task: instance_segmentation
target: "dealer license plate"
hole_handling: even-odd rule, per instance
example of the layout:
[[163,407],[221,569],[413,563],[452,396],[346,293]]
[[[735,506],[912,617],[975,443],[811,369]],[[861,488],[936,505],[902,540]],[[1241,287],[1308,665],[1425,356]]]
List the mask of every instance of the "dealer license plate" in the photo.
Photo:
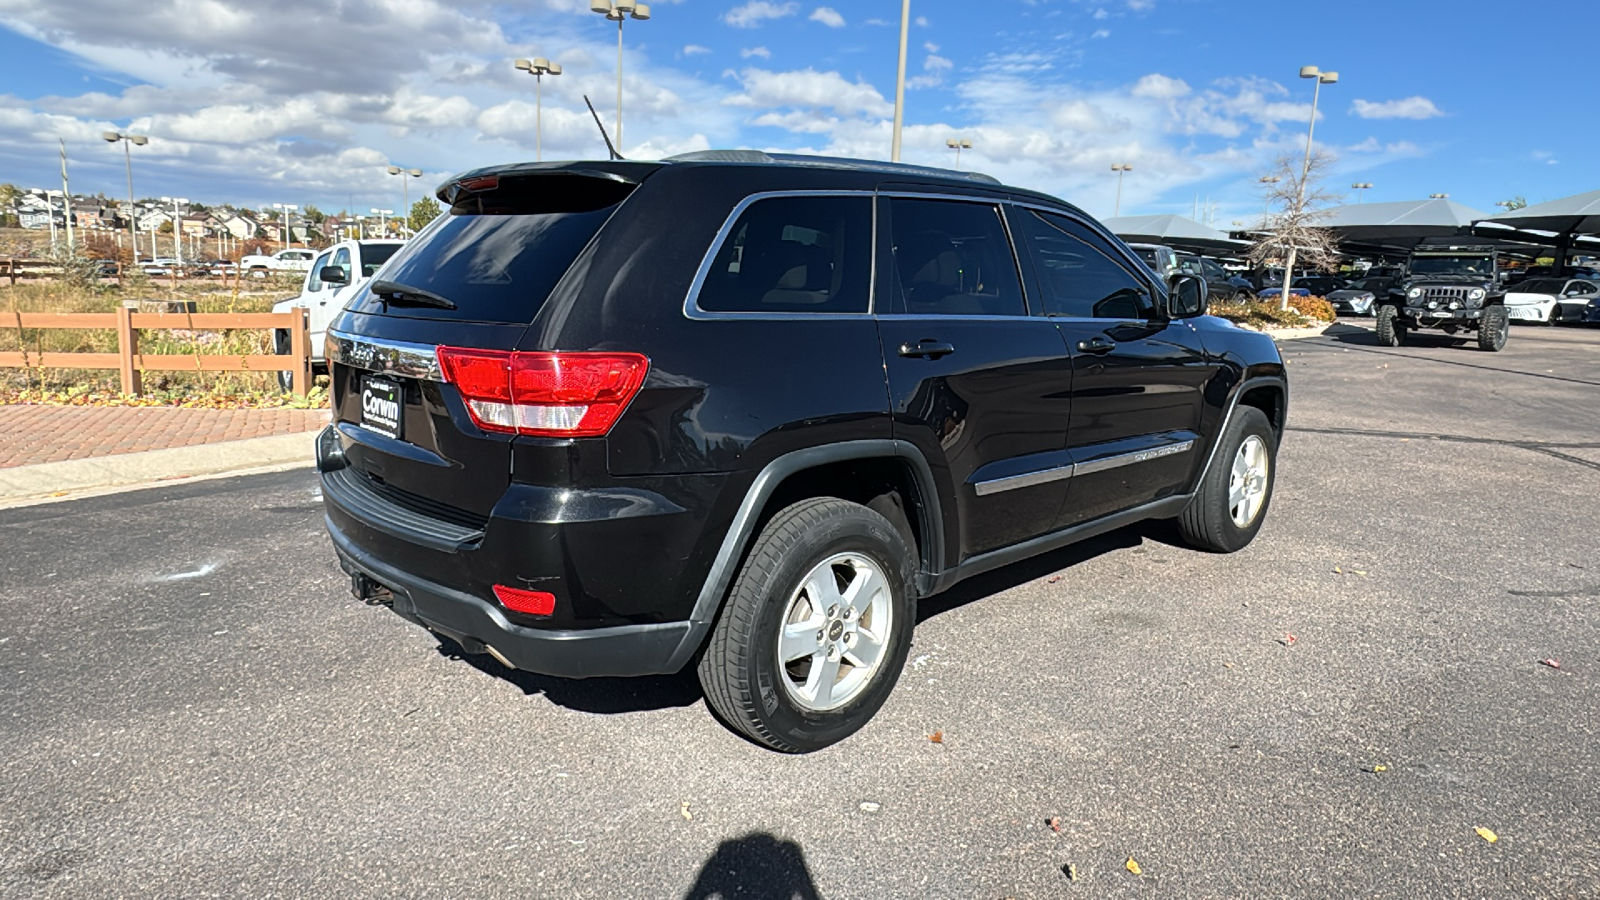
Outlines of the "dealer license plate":
[[403,439],[403,426],[404,394],[402,385],[397,382],[377,377],[368,377],[363,380],[361,399],[361,425],[367,429],[395,439]]

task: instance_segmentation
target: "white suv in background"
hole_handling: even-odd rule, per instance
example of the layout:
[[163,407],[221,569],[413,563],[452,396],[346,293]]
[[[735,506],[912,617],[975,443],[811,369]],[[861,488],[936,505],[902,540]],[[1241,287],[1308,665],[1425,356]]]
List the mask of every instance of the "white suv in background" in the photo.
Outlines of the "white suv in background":
[[[314,370],[325,364],[324,349],[326,331],[330,322],[405,242],[398,240],[353,240],[335,244],[316,254],[307,271],[300,295],[275,304],[272,312],[284,312],[296,309],[308,309],[310,347]],[[275,335],[276,353],[290,352],[289,332],[280,330]],[[286,391],[291,387],[291,373],[279,372],[279,381]]]

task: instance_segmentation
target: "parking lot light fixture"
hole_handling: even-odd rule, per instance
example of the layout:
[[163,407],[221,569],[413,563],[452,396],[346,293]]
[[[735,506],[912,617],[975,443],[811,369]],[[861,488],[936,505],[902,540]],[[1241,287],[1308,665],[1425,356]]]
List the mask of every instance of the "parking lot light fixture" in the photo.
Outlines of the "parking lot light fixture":
[[536,79],[536,161],[542,161],[542,79],[544,75],[558,76],[562,74],[562,68],[560,64],[541,57],[530,59],[518,59],[513,62],[516,68],[534,75]]
[[1451,195],[1447,193],[1430,193],[1430,199],[1448,199]]
[[272,207],[283,211],[284,232],[284,239],[285,247],[293,247],[293,239],[289,216],[292,211],[298,210],[298,205],[273,203]]
[[387,217],[393,215],[394,211],[390,209],[371,208],[370,213],[380,217],[380,234],[386,237],[388,233],[388,222]]
[[1371,183],[1362,182],[1352,183],[1351,188],[1357,191],[1357,202],[1359,205],[1362,201],[1362,192],[1373,187]]
[[649,4],[636,2],[632,0],[591,0],[590,5],[591,11],[603,15],[617,23],[618,33],[616,129],[615,148],[620,155],[623,147],[623,124],[622,111],[623,89],[623,24],[626,19],[647,20],[651,17]]
[[962,149],[970,149],[974,146],[969,139],[948,138],[946,142],[947,147],[956,151],[956,170],[960,172],[960,157]]
[[[188,198],[170,197],[165,197],[160,198],[163,203],[170,202],[173,206],[173,222],[174,230],[173,234],[174,256],[180,266],[183,264],[182,245],[182,217],[179,207],[180,203],[185,205],[189,203]],[[156,256],[153,247],[152,257]]]
[[104,140],[113,143],[121,142],[125,150],[125,163],[127,175],[129,226],[129,231],[132,244],[132,259],[138,260],[138,246],[136,216],[131,170],[131,145],[146,146],[149,141],[148,136],[106,131],[101,135]]
[[410,209],[408,185],[410,178],[421,177],[423,173],[419,168],[404,168],[390,164],[387,168],[388,174],[402,176],[403,194],[402,219],[402,236],[409,236],[409,221]]
[[893,120],[891,150],[891,161],[899,162],[901,158],[906,72],[908,33],[910,22],[910,0],[902,0],[902,10],[899,37],[896,86]]
[[[1298,77],[1314,80],[1314,89],[1313,102],[1308,129],[1308,135],[1301,179],[1298,188],[1298,196],[1297,207],[1304,204],[1314,138],[1314,130],[1321,85],[1337,83],[1339,76],[1337,72],[1327,72],[1314,65],[1301,67]],[[1282,296],[1282,308],[1287,310],[1294,264],[1298,248],[1290,244],[1285,266]],[[1296,214],[1304,211],[1296,208]]]
[[1112,171],[1117,172],[1117,189],[1114,216],[1120,216],[1120,203],[1122,191],[1122,184],[1125,173],[1132,170],[1132,165],[1124,163],[1116,163],[1111,166]]

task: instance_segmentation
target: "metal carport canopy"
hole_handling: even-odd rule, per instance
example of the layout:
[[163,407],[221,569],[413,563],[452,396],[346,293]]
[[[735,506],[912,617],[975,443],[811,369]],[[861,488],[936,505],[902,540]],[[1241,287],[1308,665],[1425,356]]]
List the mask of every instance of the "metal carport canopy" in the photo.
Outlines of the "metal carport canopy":
[[1472,224],[1484,218],[1483,213],[1445,198],[1350,205],[1330,209],[1316,224],[1332,231],[1345,252],[1361,249],[1385,250],[1403,252],[1426,239],[1470,235]]
[[1521,230],[1545,231],[1560,235],[1600,234],[1600,189],[1529,206],[1492,216],[1479,216],[1477,221],[1485,221],[1508,226]]
[[1248,242],[1232,239],[1225,233],[1184,217],[1173,215],[1116,217],[1100,220],[1105,227],[1128,243],[1148,243],[1165,245],[1176,250],[1195,253],[1238,252],[1249,246]]

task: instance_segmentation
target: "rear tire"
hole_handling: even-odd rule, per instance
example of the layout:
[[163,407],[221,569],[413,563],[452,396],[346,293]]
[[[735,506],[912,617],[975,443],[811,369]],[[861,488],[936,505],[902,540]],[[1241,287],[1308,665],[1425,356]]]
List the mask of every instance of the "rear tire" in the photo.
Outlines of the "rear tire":
[[1264,413],[1255,407],[1239,406],[1220,439],[1213,458],[1194,496],[1176,520],[1185,542],[1198,549],[1230,554],[1247,546],[1257,534],[1268,510],[1275,478],[1277,442],[1276,435]]
[[1480,349],[1490,352],[1497,352],[1503,349],[1506,343],[1509,326],[1509,319],[1505,307],[1501,305],[1491,305],[1484,310],[1477,333],[1477,341]]
[[1399,309],[1392,305],[1384,305],[1377,310],[1375,328],[1378,341],[1382,346],[1397,347],[1402,344],[1405,336],[1405,329],[1398,319]]
[[697,669],[709,705],[726,724],[758,743],[785,753],[807,753],[831,745],[858,731],[881,707],[894,687],[909,651],[917,607],[911,589],[915,558],[900,533],[885,517],[864,506],[834,498],[815,498],[796,503],[778,512],[758,535],[733,585]]
[[1560,304],[1556,303],[1552,307],[1546,319],[1546,324],[1553,326],[1559,324],[1562,319],[1562,310]]

